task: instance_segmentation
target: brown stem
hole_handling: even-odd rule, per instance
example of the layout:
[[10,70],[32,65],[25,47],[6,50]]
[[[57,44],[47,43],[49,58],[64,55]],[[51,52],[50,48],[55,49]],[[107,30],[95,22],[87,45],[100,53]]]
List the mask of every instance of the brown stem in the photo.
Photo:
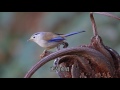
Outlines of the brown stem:
[[58,51],[51,54],[47,56],[42,59],[30,69],[27,73],[24,78],[29,78],[42,66],[49,61],[59,57],[61,56],[68,55],[77,55],[75,54],[79,53],[79,55],[86,56],[84,57],[91,58],[90,60],[99,67],[105,72],[110,72],[111,75],[112,73],[110,63],[108,61],[105,57],[104,55],[97,51],[93,49],[86,47],[75,47],[73,48],[69,48],[61,50]]
[[93,32],[94,36],[97,36],[98,34],[96,24],[93,16],[93,12],[90,12],[90,17],[92,24]]
[[93,13],[104,15],[109,17],[116,18],[114,19],[120,20],[120,17],[118,17],[109,13],[105,12],[90,12],[90,17],[92,24],[93,32],[94,36],[98,35],[96,24],[93,16]]
[[114,18],[118,20],[120,20],[120,17],[118,17],[109,13],[105,12],[92,12],[94,13],[103,15]]

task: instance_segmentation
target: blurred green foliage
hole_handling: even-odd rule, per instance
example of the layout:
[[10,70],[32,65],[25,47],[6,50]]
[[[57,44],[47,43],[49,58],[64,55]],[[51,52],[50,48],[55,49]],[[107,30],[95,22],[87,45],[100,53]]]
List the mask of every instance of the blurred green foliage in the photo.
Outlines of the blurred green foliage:
[[[89,44],[92,36],[93,36],[92,28],[90,19],[89,14],[89,12],[0,12],[0,78],[22,78],[31,67],[39,60],[40,56],[44,49],[37,45],[36,43],[32,42],[27,42],[27,41],[33,33],[41,31],[47,31],[64,34],[76,31],[87,30],[85,31],[87,32],[76,35],[67,38],[67,42],[69,43],[69,47],[73,47],[84,44]],[[114,49],[119,53],[120,53],[120,25],[120,21],[112,18],[96,14],[94,14],[99,34],[102,37],[104,44]],[[37,78],[35,77],[42,78],[58,78],[58,77],[55,72],[51,72],[49,68],[53,65],[53,61],[50,61],[50,62],[41,67],[32,77],[33,78]],[[120,17],[120,12],[112,12],[110,13]],[[50,51],[55,51],[55,49],[54,49]]]

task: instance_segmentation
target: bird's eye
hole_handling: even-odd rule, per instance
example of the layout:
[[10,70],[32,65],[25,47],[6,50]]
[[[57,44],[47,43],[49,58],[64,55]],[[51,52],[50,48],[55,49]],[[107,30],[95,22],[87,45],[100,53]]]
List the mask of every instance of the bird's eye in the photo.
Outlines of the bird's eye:
[[35,38],[34,36],[33,38]]

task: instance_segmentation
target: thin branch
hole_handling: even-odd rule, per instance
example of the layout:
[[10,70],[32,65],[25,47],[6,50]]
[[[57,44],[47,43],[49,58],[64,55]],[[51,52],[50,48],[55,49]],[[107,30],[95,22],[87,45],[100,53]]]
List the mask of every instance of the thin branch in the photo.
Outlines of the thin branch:
[[110,17],[114,18],[118,20],[120,20],[120,17],[118,17],[109,13],[105,12],[90,12],[90,17],[92,24],[93,32],[94,36],[98,35],[96,24],[94,18],[93,13],[104,15]]
[[94,36],[97,36],[98,34],[96,24],[93,16],[93,12],[90,12],[90,17],[92,24],[93,32]]
[[92,12],[94,13],[103,15],[114,18],[118,20],[120,20],[120,17],[118,17],[109,13],[105,12]]

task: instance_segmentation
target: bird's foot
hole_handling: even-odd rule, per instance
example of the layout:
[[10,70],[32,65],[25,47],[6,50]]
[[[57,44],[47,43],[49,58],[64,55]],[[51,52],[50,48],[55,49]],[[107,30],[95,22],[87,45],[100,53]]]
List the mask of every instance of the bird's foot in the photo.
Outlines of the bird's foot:
[[41,59],[46,56],[52,53],[51,51],[44,50],[42,54],[40,55],[40,59]]
[[63,48],[67,48],[69,44],[67,42],[63,42],[63,44],[62,42]]
[[69,44],[66,42],[64,42],[62,43],[57,46],[56,52],[57,51],[61,50],[60,49],[60,45],[62,44],[63,46],[63,48],[67,48]]

